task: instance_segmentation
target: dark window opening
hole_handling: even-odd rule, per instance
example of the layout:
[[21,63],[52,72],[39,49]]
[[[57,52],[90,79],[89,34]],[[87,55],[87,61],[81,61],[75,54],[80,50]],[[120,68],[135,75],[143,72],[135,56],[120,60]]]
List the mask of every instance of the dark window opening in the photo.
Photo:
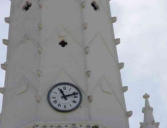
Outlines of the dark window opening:
[[99,128],[99,126],[98,125],[94,125],[94,126],[91,127],[93,128]]
[[62,47],[64,47],[69,44],[65,41],[63,40],[58,44]]
[[99,6],[98,5],[94,0],[91,4],[91,5],[95,11],[99,10]]
[[23,5],[23,10],[26,11],[27,11],[31,8],[32,4],[31,2],[27,1],[26,2],[24,6]]

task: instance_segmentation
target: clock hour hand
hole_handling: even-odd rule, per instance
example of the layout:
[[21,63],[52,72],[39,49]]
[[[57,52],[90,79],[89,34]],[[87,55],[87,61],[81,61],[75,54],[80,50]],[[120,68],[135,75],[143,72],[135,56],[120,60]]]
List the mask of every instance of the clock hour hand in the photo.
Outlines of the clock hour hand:
[[63,89],[59,89],[60,93],[64,96],[62,96],[66,101],[67,99],[67,98],[63,91],[61,90]]

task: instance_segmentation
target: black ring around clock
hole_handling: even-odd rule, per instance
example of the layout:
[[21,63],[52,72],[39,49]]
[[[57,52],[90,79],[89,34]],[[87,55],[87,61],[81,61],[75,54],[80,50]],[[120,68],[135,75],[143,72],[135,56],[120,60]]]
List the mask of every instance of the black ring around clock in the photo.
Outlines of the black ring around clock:
[[[63,83],[59,83],[50,88],[49,92],[48,90],[47,100],[50,106],[55,110],[59,112],[65,112],[63,113],[71,112],[78,108],[80,105],[82,101],[82,94],[79,88],[74,85],[74,84],[66,82],[61,82]],[[69,110],[61,110],[54,107],[50,101],[50,97],[49,99],[50,95],[50,94],[55,87],[60,86],[62,85],[66,85],[74,87],[79,93],[80,97],[80,100],[78,104],[76,104],[78,105],[73,108]]]

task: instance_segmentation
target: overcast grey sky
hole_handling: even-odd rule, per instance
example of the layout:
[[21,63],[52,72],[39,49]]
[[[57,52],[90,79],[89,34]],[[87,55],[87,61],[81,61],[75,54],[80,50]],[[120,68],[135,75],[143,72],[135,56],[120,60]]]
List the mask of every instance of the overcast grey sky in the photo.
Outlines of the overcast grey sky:
[[[167,73],[166,69],[167,63],[167,14],[166,16],[167,8],[167,1],[165,0],[112,0],[111,5],[112,15],[118,17],[118,21],[114,25],[115,33],[116,37],[121,37],[121,43],[118,47],[119,60],[125,62],[125,67],[122,71],[122,78],[124,86],[129,86],[129,91],[125,94],[127,106],[128,110],[132,110],[134,114],[130,119],[130,128],[139,128],[139,122],[143,121],[143,115],[141,110],[144,105],[144,101],[142,96],[145,92],[149,93],[151,97],[150,99],[151,105],[154,109],[155,120],[160,122],[160,128],[167,128]],[[8,25],[4,23],[4,17],[9,16],[10,0],[1,0],[0,5],[0,40],[8,37]],[[0,43],[0,63],[4,62],[6,58],[6,47]],[[0,70],[0,85],[4,85],[4,78],[5,72],[2,70]]]
[[155,121],[161,121],[160,128],[166,128],[167,126],[167,72],[166,68],[167,64],[167,14],[166,16],[167,8],[167,1],[165,0],[111,0],[111,6],[112,14],[118,17],[118,22],[114,25],[116,37],[121,37],[121,45],[118,46],[119,60],[125,62],[125,67],[122,73],[123,84],[129,86],[129,90],[126,94],[126,101],[128,109],[133,110],[134,113],[132,118],[130,118],[130,124],[131,128],[137,127],[139,128],[139,123],[143,118],[143,114],[140,112],[144,104],[144,100],[142,98],[143,93],[147,92],[151,95],[150,102],[154,109]]

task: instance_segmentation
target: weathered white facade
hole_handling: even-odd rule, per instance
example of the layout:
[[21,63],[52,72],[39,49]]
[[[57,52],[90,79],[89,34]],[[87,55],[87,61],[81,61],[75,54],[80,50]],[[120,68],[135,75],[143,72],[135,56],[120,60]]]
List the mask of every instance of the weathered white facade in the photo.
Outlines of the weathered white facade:
[[[6,76],[5,89],[1,89],[4,95],[3,106],[1,117],[1,128],[26,128],[39,127],[43,128],[64,127],[92,127],[97,128],[97,126],[101,127],[116,128],[129,128],[128,119],[132,114],[131,110],[128,112],[125,105],[124,92],[127,91],[127,87],[123,87],[121,82],[120,69],[123,68],[124,63],[119,63],[117,53],[116,46],[121,40],[114,37],[113,24],[116,20],[116,17],[111,17],[110,13],[109,0],[27,0],[12,0],[11,9],[11,17],[4,20],[10,24],[9,36],[9,40],[4,40],[4,44],[8,46],[7,62],[1,66],[6,72]],[[47,95],[50,88],[54,85],[61,82],[67,82],[75,84],[81,91],[83,96],[82,102],[79,108],[72,112],[66,113],[57,112],[50,107],[47,100]]]

